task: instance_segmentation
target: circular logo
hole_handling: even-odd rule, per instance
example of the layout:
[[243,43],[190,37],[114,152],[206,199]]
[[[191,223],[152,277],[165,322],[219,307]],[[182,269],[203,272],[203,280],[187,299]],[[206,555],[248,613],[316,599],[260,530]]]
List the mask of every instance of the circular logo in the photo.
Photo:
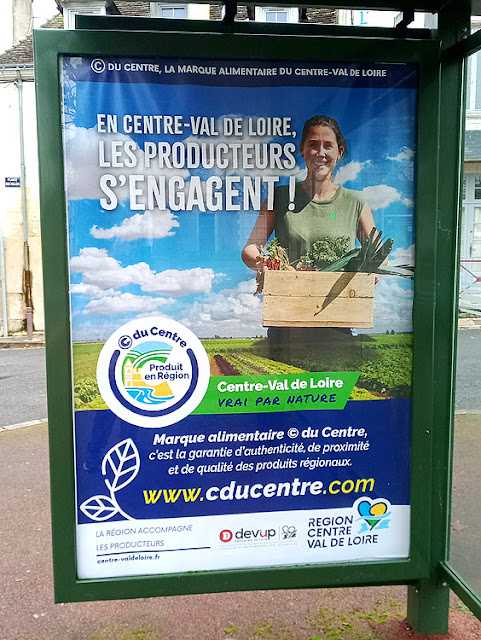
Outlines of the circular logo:
[[91,69],[96,73],[102,73],[105,69],[106,66],[104,61],[101,58],[97,58],[91,61]]
[[222,530],[219,535],[220,540],[225,543],[226,543],[230,542],[233,538],[233,533],[229,530]]
[[97,366],[97,380],[101,396],[111,411],[123,420],[142,427],[157,428],[176,423],[191,413],[199,405],[208,387],[210,372],[209,360],[201,341],[186,327],[170,319],[150,317],[132,321],[122,326],[109,337],[100,354]]

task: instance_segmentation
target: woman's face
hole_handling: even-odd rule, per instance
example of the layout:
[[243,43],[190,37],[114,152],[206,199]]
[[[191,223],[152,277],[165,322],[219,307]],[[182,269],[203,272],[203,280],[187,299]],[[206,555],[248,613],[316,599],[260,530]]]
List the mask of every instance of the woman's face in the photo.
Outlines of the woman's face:
[[328,176],[332,177],[332,173],[337,162],[342,156],[344,149],[342,146],[338,146],[336,136],[332,129],[323,125],[318,125],[310,128],[309,132],[300,148],[301,154],[305,161],[309,177],[319,181],[324,181]]

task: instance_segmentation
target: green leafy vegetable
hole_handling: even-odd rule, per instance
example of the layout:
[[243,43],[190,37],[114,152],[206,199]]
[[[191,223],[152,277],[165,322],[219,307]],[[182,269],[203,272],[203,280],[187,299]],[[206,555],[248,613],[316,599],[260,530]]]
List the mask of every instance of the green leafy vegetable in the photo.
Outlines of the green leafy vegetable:
[[314,242],[312,246],[306,254],[307,255],[301,257],[297,269],[307,269],[322,270],[330,264],[345,255],[348,249],[349,243],[349,238],[345,237],[339,237],[335,238],[327,237],[322,237],[319,241]]

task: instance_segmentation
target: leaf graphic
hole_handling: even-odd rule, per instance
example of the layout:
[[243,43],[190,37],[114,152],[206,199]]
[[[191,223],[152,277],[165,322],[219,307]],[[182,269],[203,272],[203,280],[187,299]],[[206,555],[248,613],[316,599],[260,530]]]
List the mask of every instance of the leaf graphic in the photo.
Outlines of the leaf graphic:
[[110,492],[115,492],[121,489],[131,482],[137,474],[140,468],[140,458],[139,453],[133,441],[129,438],[119,443],[110,449],[106,454],[102,462],[102,475],[107,477],[103,478]]
[[79,509],[89,518],[96,521],[104,521],[111,518],[118,513],[118,507],[111,498],[101,495],[96,495],[83,502]]

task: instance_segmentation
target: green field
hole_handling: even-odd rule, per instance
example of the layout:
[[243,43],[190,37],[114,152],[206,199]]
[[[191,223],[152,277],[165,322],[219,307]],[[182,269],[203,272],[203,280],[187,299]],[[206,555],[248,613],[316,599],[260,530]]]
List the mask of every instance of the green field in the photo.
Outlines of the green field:
[[[266,339],[211,339],[202,341],[211,360],[221,365],[213,364],[213,375],[280,375],[304,372],[341,371],[361,371],[360,378],[351,395],[351,400],[368,400],[383,397],[406,397],[410,396],[412,356],[412,334],[392,335],[363,335],[344,341],[331,341],[322,345],[295,343],[283,348],[274,346]],[[107,408],[99,394],[96,378],[96,369],[98,357],[103,345],[99,343],[81,343],[73,345],[75,406],[77,410],[102,409]]]

